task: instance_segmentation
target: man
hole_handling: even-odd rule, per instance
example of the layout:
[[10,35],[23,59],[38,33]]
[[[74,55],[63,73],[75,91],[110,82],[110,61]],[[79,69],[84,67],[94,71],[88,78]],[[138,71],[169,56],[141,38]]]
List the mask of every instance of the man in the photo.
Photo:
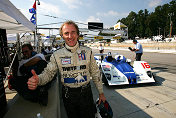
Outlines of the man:
[[[23,58],[19,63],[17,71],[17,75],[16,73],[13,73],[13,78],[9,80],[10,85],[12,85],[12,88],[16,90],[24,99],[29,100],[33,102],[38,102],[43,105],[47,105],[48,100],[47,91],[48,87],[38,87],[37,90],[33,91],[28,89],[27,81],[32,75],[31,71],[32,69],[36,70],[36,73],[40,74],[43,70],[46,67],[47,63],[43,54],[37,54],[34,50],[33,52],[33,47],[29,44],[26,44],[22,45],[22,50]],[[42,96],[41,94],[42,91]]]
[[67,114],[69,118],[94,118],[95,116],[95,107],[93,99],[93,97],[90,84],[90,77],[91,75],[92,79],[96,86],[99,92],[99,103],[103,101],[104,103],[106,99],[103,92],[102,82],[100,76],[100,72],[97,65],[91,50],[90,48],[82,46],[79,46],[78,40],[79,36],[79,29],[77,25],[72,21],[67,21],[61,26],[60,30],[60,34],[63,38],[65,41],[65,47],[62,48],[58,50],[51,56],[50,61],[42,74],[38,75],[33,71],[32,70],[33,75],[28,81],[28,88],[32,90],[35,90],[38,85],[42,85],[45,84],[52,79],[58,69],[59,71],[61,76],[62,90],[62,94],[64,105],[66,109]]
[[32,69],[36,68],[34,67],[39,61],[44,60],[45,62],[45,58],[44,55],[40,53],[38,55],[37,52],[34,51],[32,46],[30,45],[32,44],[25,44],[23,45],[22,46],[22,50],[23,58],[19,63],[19,67],[18,74],[16,75],[21,76],[24,74],[28,74],[27,73],[32,76],[31,69]]
[[141,57],[143,53],[143,49],[141,44],[139,42],[138,43],[136,39],[134,39],[133,42],[135,45],[135,47],[130,51],[134,51],[136,54],[136,58],[135,56],[136,61],[141,61]]
[[105,52],[104,51],[104,48],[100,42],[99,51],[101,53]]
[[[104,48],[100,42],[99,50],[100,54],[103,54],[104,52]],[[101,55],[101,63],[102,61],[104,57],[105,56]]]

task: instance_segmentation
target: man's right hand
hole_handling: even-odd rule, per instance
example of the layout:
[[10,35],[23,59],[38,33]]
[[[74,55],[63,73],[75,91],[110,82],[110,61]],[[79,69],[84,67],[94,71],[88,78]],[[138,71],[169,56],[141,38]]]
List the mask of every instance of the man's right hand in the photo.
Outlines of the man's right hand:
[[29,77],[27,84],[28,84],[28,88],[31,90],[35,90],[36,89],[39,82],[39,78],[35,71],[33,70],[31,70],[31,72],[33,75],[30,79]]

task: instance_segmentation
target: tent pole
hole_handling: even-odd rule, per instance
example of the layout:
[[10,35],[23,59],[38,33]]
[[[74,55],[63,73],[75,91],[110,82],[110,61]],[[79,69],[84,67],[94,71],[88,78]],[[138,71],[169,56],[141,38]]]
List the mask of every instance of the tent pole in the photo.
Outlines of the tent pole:
[[21,60],[21,50],[20,45],[21,47],[20,41],[20,37],[19,33],[16,34],[17,38],[17,46],[16,47],[18,56],[18,60]]

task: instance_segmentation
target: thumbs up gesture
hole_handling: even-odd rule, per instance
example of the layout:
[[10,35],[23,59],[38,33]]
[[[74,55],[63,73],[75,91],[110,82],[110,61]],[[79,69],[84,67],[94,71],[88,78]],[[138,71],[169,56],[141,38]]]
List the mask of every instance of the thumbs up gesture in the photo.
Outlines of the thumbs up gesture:
[[30,79],[29,77],[27,84],[28,84],[28,88],[31,90],[35,90],[36,89],[39,82],[39,78],[35,71],[33,70],[31,70],[31,72],[33,75]]

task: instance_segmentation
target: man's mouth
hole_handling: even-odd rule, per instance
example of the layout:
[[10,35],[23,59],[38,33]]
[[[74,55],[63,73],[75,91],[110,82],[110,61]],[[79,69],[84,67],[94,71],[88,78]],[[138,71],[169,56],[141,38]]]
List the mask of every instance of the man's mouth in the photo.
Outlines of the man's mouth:
[[70,42],[71,42],[75,41],[72,39],[67,40]]

